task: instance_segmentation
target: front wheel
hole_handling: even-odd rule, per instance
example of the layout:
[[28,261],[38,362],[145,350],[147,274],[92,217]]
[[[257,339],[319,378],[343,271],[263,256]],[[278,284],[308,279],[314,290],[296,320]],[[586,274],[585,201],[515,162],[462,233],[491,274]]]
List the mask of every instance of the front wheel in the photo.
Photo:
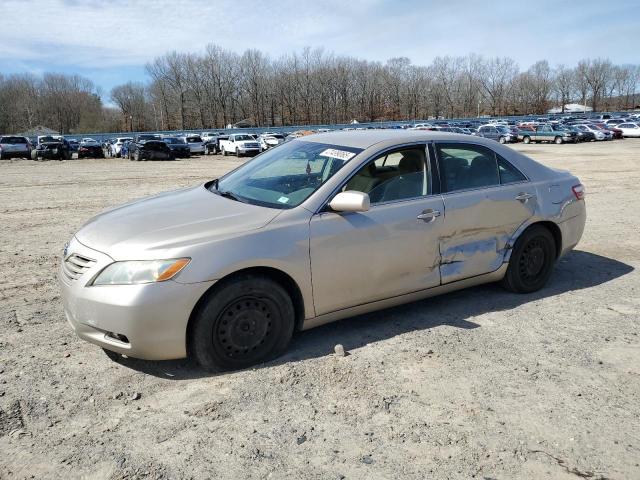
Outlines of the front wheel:
[[225,148],[223,146],[222,150],[222,154],[223,156],[227,156],[227,152]]
[[547,282],[552,272],[556,257],[556,245],[552,235],[548,229],[540,225],[535,225],[530,227],[518,238],[513,249],[506,274],[502,281],[502,285],[508,290],[518,293],[530,293],[541,289]]
[[293,304],[289,295],[280,285],[267,277],[256,275],[242,275],[224,282],[209,293],[202,303],[192,321],[189,338],[189,351],[203,367],[215,370],[230,370],[244,368],[276,357],[285,350],[293,334],[295,319]]
[[563,142],[563,141],[562,137],[557,136],[556,138],[555,136],[555,141],[554,139],[555,144],[562,144]]
[[528,144],[532,143],[531,142],[531,138],[529,136],[525,136],[523,139],[523,143]]
[[506,141],[505,137],[500,137],[499,139],[499,143],[501,144],[505,144],[506,142]]
[[133,156],[135,161],[140,161],[141,159],[141,157],[139,151],[135,151]]

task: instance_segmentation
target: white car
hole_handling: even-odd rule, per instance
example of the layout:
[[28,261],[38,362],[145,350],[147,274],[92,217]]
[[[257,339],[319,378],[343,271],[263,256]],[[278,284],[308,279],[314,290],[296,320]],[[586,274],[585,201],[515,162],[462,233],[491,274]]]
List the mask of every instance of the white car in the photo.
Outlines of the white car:
[[189,145],[191,154],[205,154],[205,147],[203,139],[200,135],[186,135],[181,138]]
[[623,123],[617,125],[616,128],[622,130],[622,137],[629,137],[640,138],[640,125],[637,123]]
[[284,143],[285,139],[283,135],[275,133],[267,133],[259,136],[258,141],[260,145],[260,150],[263,151],[276,146],[282,143]]
[[574,128],[580,131],[584,131],[593,133],[597,141],[602,141],[607,140],[611,138],[610,134],[607,136],[606,132],[602,130],[596,128],[590,125],[574,125]]
[[126,142],[133,141],[133,137],[119,137],[114,140],[116,141],[111,144],[110,150],[112,150],[109,152],[111,156],[115,157],[119,157],[121,153],[122,145]]
[[218,132],[203,132],[201,136],[202,139],[205,143],[210,140],[214,140],[221,134]]
[[260,153],[260,143],[248,134],[231,134],[228,139],[220,140],[220,149],[223,155],[234,154],[238,156],[245,155],[254,155]]

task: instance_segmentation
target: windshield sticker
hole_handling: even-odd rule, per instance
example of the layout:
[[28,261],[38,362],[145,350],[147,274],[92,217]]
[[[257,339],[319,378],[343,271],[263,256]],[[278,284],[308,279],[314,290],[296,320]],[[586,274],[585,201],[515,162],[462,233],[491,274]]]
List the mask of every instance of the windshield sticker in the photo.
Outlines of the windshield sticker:
[[318,155],[342,160],[347,161],[354,157],[357,154],[350,152],[341,150],[333,149],[327,149],[322,152]]
[[284,204],[288,203],[289,199],[288,197],[283,196],[279,198],[278,201],[279,202]]

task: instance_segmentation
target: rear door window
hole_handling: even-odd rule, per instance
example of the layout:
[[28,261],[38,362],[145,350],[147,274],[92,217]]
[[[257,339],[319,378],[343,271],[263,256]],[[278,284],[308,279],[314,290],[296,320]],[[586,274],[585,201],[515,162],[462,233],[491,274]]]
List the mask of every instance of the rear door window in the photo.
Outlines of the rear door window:
[[436,148],[441,170],[441,180],[443,184],[443,192],[449,192],[494,186],[500,184],[500,178],[495,153],[491,150],[483,146],[471,144],[455,144],[437,143]]
[[527,179],[522,173],[511,164],[499,155],[496,155],[498,166],[500,181],[501,184],[517,183],[518,182],[526,181]]

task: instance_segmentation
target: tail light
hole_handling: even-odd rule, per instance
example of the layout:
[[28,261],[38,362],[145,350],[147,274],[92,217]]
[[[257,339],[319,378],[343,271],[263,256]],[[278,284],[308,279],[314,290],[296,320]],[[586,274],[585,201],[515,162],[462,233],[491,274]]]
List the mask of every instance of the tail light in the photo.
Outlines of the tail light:
[[572,191],[577,200],[581,200],[584,199],[585,194],[586,194],[584,186],[581,184],[579,184],[572,187]]

